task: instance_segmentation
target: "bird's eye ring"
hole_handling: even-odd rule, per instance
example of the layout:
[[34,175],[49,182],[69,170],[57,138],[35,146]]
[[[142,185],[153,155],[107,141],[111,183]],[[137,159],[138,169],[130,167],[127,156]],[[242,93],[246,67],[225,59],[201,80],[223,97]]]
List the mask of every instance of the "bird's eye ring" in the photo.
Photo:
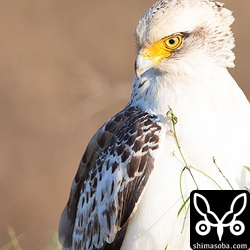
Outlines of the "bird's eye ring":
[[175,35],[168,37],[164,40],[166,48],[170,50],[174,50],[178,48],[181,45],[182,41],[182,37],[179,33],[178,35]]

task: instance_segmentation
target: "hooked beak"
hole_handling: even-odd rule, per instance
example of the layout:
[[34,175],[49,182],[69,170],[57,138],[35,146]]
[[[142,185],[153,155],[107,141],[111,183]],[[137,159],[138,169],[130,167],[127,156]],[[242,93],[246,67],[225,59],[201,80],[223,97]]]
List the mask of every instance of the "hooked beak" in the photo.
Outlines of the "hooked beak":
[[144,73],[153,67],[153,62],[151,60],[147,59],[140,53],[137,56],[137,57],[135,61],[135,66],[134,64],[135,72],[136,76],[140,79],[143,73]]
[[171,56],[171,52],[167,50],[157,50],[158,48],[155,49],[156,46],[154,44],[153,46],[146,48],[142,48],[139,52],[136,59],[135,64],[135,72],[136,76],[140,79],[142,75],[142,74],[146,72],[160,63],[163,59]]

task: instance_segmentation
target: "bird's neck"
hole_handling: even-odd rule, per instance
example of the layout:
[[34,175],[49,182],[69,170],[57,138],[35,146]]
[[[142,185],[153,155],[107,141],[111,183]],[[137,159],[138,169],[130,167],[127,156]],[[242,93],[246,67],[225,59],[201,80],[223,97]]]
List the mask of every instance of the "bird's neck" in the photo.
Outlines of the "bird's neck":
[[220,67],[205,69],[206,70],[198,69],[194,69],[190,73],[173,75],[169,74],[155,74],[155,72],[150,72],[140,79],[135,78],[133,87],[133,91],[129,105],[136,106],[154,113],[164,118],[169,108],[181,113],[186,112],[194,112],[198,109],[223,111],[224,107],[228,105],[229,110],[231,105],[233,105],[234,101],[240,100],[244,95],[234,80],[225,68]]

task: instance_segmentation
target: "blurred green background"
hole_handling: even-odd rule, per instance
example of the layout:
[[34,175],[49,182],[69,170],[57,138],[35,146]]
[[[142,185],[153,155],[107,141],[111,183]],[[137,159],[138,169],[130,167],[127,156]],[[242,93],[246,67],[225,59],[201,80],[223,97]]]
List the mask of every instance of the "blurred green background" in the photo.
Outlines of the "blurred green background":
[[[45,0],[1,0],[0,5],[0,163],[0,248],[10,241],[6,226],[11,224],[17,235],[31,229],[21,244],[22,248],[29,250],[44,249],[52,233],[57,230],[58,220],[68,198],[71,183],[86,145],[90,138],[103,122],[124,107],[130,96],[133,68],[136,49],[133,35],[137,22],[143,14],[154,2],[153,0],[93,0],[89,1]],[[233,28],[236,38],[236,68],[230,71],[250,98],[249,69],[250,47],[249,18],[250,0],[226,0],[226,7],[232,9],[236,18]]]

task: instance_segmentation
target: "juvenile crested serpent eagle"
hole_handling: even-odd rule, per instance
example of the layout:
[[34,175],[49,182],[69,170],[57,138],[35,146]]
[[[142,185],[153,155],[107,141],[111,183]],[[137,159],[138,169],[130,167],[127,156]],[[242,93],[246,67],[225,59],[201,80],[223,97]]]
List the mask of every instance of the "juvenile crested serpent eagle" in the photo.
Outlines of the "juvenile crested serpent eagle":
[[[84,154],[73,182],[69,199],[61,217],[59,228],[59,235],[64,249],[87,250],[105,249],[142,250],[164,250],[167,245],[168,250],[189,249],[189,215],[185,216],[188,207],[180,209],[192,190],[197,188],[202,189],[231,189],[227,179],[235,189],[245,189],[250,183],[243,165],[250,165],[250,105],[244,94],[226,68],[234,66],[234,39],[230,27],[234,20],[231,12],[219,3],[209,0],[160,0],[147,11],[138,23],[135,34],[138,51],[135,63],[135,74],[131,99],[123,110],[110,119],[98,130],[89,143]],[[215,159],[221,170],[221,173],[215,165]]]

